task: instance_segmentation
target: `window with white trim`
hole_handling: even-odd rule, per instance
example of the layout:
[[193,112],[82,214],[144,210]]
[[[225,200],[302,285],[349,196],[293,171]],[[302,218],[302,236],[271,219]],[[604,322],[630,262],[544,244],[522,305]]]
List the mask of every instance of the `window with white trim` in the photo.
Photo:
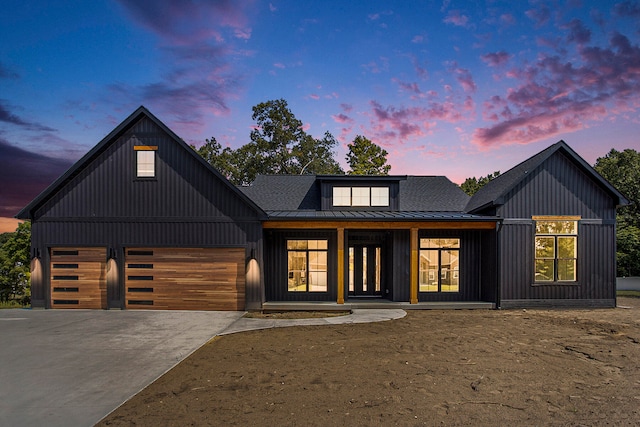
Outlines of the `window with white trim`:
[[342,206],[349,207],[385,207],[390,205],[389,187],[341,187],[335,186],[333,189],[333,206],[338,207]]
[[155,177],[155,155],[156,157],[157,146],[133,146],[136,153],[136,176],[139,178],[151,178]]
[[535,224],[536,229],[535,240],[535,282],[575,282],[577,278],[577,246],[578,224],[577,220],[566,220],[553,218],[548,220],[542,219],[536,219]]

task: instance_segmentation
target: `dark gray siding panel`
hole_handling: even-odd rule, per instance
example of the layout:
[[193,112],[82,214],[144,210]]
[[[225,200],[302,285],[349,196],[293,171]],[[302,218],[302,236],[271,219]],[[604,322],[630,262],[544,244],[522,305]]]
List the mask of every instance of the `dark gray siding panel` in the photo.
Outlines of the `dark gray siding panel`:
[[512,190],[506,198],[505,203],[499,210],[498,214],[504,218],[529,218],[533,215],[579,215],[583,218],[610,220],[615,220],[615,206],[611,198],[587,176],[563,155],[559,154],[548,159],[537,169],[531,172],[531,176],[525,179]]
[[514,306],[514,301],[518,301],[517,306],[522,306],[524,300],[538,301],[582,299],[586,306],[594,306],[589,300],[615,300],[615,225],[585,224],[579,222],[578,247],[578,267],[577,282],[569,284],[548,284],[540,285],[534,284],[533,262],[534,258],[534,230],[532,222],[530,225],[522,224],[504,225],[499,234],[501,248],[500,259],[501,273],[500,280],[502,306]]
[[[265,276],[265,296],[267,301],[337,301],[337,233],[333,231],[308,231],[292,230],[290,231],[265,231],[265,262],[264,266]],[[328,239],[328,292],[288,292],[288,264],[286,244],[287,239]]]
[[485,231],[481,232],[481,246],[479,263],[481,271],[480,274],[480,301],[498,303],[498,271],[497,238],[496,231],[491,231]]
[[435,293],[419,292],[418,297],[420,301],[477,301],[480,299],[481,271],[481,262],[482,258],[481,247],[481,231],[440,230],[421,230],[418,237],[447,237],[460,239],[460,258],[459,262],[460,270],[460,292],[456,293]]
[[393,259],[392,274],[392,291],[391,299],[394,301],[410,301],[410,265],[411,261],[410,244],[410,230],[395,230],[393,233],[393,244],[392,255]]
[[[123,218],[190,218],[197,217],[256,218],[256,212],[225,183],[210,172],[208,168],[149,119],[143,118],[95,158],[80,174],[76,176],[57,194],[36,212],[35,219],[54,218]],[[135,145],[151,145],[159,147],[156,153],[156,179],[137,179],[135,175],[136,159]]]

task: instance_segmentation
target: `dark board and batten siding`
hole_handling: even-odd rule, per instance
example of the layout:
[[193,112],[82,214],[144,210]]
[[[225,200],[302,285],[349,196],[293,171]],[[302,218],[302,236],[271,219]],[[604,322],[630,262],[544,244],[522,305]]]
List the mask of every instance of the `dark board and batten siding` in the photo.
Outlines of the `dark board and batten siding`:
[[[281,231],[270,230],[265,233],[265,243],[264,270],[266,287],[265,291],[266,301],[336,301],[337,297],[337,233],[333,231],[303,231],[299,230]],[[327,268],[328,292],[288,292],[288,256],[286,243],[288,239],[300,240],[305,239],[328,239],[328,264]]]
[[[37,248],[41,254],[44,271],[39,283],[34,283],[31,296],[35,306],[46,306],[50,296],[49,282],[50,276],[48,248],[70,246],[100,246],[115,254],[118,267],[118,278],[107,282],[107,303],[109,308],[124,308],[124,247],[161,247],[204,248],[227,247],[245,248],[246,263],[252,255],[261,263],[262,232],[259,214],[226,183],[217,177],[184,146],[176,141],[151,119],[144,115],[110,143],[41,206],[34,213],[32,248]],[[136,160],[135,145],[156,145],[156,177],[152,179],[139,179],[135,178]],[[247,307],[259,307],[263,299],[260,283],[247,283],[246,293]]]
[[[500,306],[504,308],[526,306],[570,306],[574,305],[591,306],[611,306],[615,304],[615,214],[616,208],[612,199],[606,192],[563,155],[558,154],[549,158],[511,191],[507,196],[504,205],[498,208],[497,215],[507,218],[498,232],[500,248]],[[564,284],[534,284],[534,242],[535,232],[533,216],[560,216],[581,216],[578,226],[578,269],[576,282]]]

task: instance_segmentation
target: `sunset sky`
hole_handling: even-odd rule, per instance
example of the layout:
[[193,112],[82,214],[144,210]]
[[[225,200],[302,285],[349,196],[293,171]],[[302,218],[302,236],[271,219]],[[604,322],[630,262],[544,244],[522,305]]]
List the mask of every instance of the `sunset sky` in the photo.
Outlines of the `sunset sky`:
[[209,136],[234,149],[250,141],[252,105],[283,97],[309,133],[320,138],[328,129],[341,143],[336,156],[345,168],[346,145],[360,133],[388,150],[392,174],[445,175],[458,184],[468,177],[506,170],[562,138],[591,164],[614,148],[640,150],[640,1],[500,1],[346,1],[130,0],[52,1],[2,0],[0,19],[0,231],[13,231],[17,221],[9,219],[139,106],[144,105],[187,142],[200,146]]

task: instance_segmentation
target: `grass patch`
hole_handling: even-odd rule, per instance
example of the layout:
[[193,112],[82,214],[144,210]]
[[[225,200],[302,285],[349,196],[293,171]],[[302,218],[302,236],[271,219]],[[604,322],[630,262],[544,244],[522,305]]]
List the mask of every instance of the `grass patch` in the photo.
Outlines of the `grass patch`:
[[617,291],[617,296],[620,297],[625,297],[640,298],[640,291],[628,290],[620,290],[622,291]]
[[13,300],[8,300],[10,301],[0,301],[0,309],[5,309],[26,308],[30,308],[30,305],[28,305],[24,306],[17,301]]

